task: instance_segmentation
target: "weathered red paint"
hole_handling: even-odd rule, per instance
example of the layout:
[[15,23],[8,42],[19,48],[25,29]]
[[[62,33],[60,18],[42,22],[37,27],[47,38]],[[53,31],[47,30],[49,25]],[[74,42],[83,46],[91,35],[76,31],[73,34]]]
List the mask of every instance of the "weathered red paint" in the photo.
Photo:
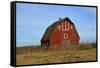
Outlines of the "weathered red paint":
[[[55,29],[50,40],[50,45],[60,45],[64,37],[64,33],[67,33],[68,35],[68,37],[72,45],[76,45],[79,44],[79,38],[78,38],[75,26],[69,22],[69,30],[64,31],[63,32],[61,28],[60,30],[57,28],[58,27],[57,25]],[[63,26],[64,29],[65,28],[64,24],[65,26],[65,24],[66,23],[62,22],[60,25],[62,29],[62,23],[63,23],[64,28]],[[73,26],[73,30],[71,30],[71,26]],[[68,29],[68,24],[66,26]]]
[[[66,33],[68,37],[68,41],[69,40],[71,45],[75,45],[79,44],[79,38],[78,33],[76,29],[74,24],[70,23],[70,21],[65,20],[65,21],[56,26],[54,30],[50,39],[51,40],[44,41],[44,45],[47,44],[49,46],[56,46],[54,45],[58,46],[62,46],[62,41],[64,38],[64,34]],[[67,28],[67,30],[62,30],[66,28]],[[66,26],[65,27],[65,25],[66,25]],[[69,29],[68,30],[68,28],[69,28]],[[43,42],[42,43],[43,45]]]

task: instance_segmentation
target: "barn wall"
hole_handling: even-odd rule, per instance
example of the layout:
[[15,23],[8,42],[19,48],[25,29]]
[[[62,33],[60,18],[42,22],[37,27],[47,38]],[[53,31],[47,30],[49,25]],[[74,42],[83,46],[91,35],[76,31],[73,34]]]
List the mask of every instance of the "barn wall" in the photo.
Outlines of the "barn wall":
[[41,46],[50,46],[50,41],[48,40],[46,41],[41,41]]
[[[76,30],[73,24],[69,23],[69,25],[68,27],[68,24],[66,24],[66,27],[65,26],[64,27],[65,23],[63,22],[60,24],[59,25],[61,28],[61,29],[58,29],[58,25],[55,27],[55,29],[50,40],[50,45],[60,45],[62,42],[63,37],[64,33],[67,33],[70,41],[72,45],[76,45],[79,44],[79,38],[77,36]],[[69,27],[69,30],[64,31],[63,29],[62,31],[62,28],[68,28]],[[73,30],[71,30],[71,26],[73,26]],[[62,25],[63,23],[63,27]]]
[[63,32],[61,31],[59,31],[55,29],[55,31],[54,31],[50,40],[50,44],[53,45],[57,45],[61,44],[61,41]]

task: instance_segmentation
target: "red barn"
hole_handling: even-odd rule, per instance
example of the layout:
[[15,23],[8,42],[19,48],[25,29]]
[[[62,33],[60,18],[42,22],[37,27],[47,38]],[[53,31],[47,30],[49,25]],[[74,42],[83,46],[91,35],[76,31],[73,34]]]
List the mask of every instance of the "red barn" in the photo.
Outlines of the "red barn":
[[52,47],[53,46],[61,46],[59,47],[67,46],[65,47],[77,46],[79,43],[80,38],[78,33],[73,22],[67,17],[62,19],[60,17],[59,20],[50,25],[46,30],[41,40],[41,45],[44,46]]

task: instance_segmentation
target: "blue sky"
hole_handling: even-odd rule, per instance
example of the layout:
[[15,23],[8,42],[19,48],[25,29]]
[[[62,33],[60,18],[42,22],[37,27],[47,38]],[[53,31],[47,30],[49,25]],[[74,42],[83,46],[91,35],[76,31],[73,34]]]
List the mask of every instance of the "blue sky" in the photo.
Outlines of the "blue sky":
[[71,6],[67,6],[51,5],[36,4],[22,3],[17,3],[16,10],[16,29],[17,33],[16,36],[16,40],[17,46],[22,46],[29,45],[33,44],[31,45],[36,45],[40,44],[40,40],[42,37],[47,27],[54,22],[60,18],[58,17],[65,18],[63,17],[68,17],[73,21],[80,36],[80,42],[95,42],[96,40],[96,8],[92,7],[87,7]]

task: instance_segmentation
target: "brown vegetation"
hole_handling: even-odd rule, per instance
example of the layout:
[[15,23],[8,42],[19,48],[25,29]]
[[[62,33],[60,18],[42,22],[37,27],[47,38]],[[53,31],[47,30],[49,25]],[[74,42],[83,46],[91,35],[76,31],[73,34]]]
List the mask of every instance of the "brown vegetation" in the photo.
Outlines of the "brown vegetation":
[[59,49],[45,48],[38,46],[34,47],[30,46],[32,47],[17,47],[16,50],[16,61],[17,65],[21,65],[36,64],[40,64],[55,63],[59,63],[68,62],[72,62],[87,61],[95,61],[96,59],[96,45],[94,44],[82,44],[80,45],[79,46],[79,47],[72,49],[65,49],[67,48],[63,49]]

